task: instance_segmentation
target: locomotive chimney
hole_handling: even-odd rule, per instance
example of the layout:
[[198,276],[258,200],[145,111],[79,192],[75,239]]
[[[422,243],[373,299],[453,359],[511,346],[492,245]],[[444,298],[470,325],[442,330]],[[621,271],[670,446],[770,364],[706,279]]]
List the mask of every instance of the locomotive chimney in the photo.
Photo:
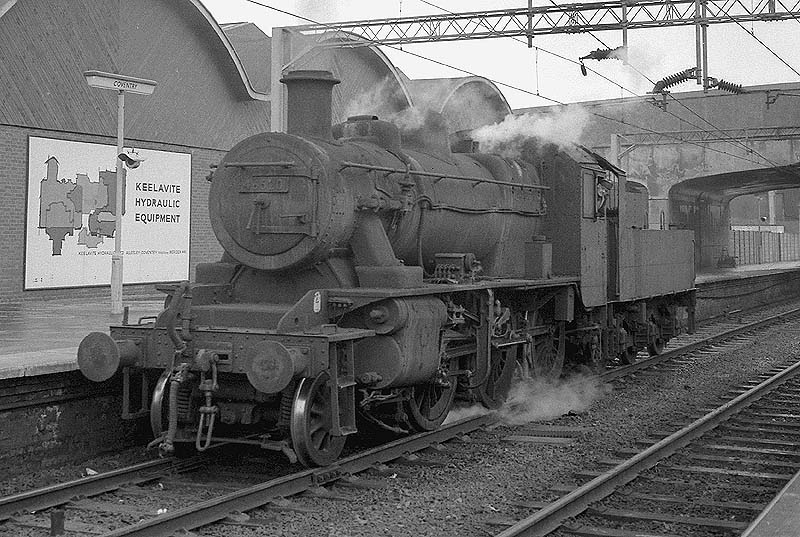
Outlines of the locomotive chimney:
[[329,71],[317,70],[298,70],[287,73],[281,80],[287,87],[287,133],[332,139],[331,129],[332,119],[332,87],[340,82]]

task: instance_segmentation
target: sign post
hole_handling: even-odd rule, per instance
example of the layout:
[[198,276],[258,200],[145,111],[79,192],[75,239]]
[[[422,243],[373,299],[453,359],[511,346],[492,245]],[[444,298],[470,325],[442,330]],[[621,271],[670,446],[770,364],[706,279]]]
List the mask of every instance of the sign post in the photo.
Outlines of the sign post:
[[90,87],[102,89],[114,90],[118,91],[117,130],[117,149],[115,199],[115,246],[112,258],[111,283],[111,314],[123,314],[122,290],[123,272],[123,256],[121,244],[122,238],[122,217],[124,201],[123,176],[123,163],[121,159],[123,155],[124,131],[124,98],[126,92],[135,94],[146,95],[152,94],[157,84],[155,81],[93,70],[83,72],[87,82]]

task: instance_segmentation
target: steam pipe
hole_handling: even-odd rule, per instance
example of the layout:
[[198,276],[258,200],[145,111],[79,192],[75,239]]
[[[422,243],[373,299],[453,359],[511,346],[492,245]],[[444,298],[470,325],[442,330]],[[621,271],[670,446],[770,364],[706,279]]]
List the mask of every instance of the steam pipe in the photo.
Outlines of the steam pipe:
[[520,183],[490,179],[476,176],[465,176],[417,170],[408,170],[355,162],[343,161],[341,164],[341,169],[354,168],[398,174],[408,174],[426,177],[431,177],[439,179],[450,179],[478,183],[483,183],[522,188],[532,190],[550,190],[550,187],[544,185]]

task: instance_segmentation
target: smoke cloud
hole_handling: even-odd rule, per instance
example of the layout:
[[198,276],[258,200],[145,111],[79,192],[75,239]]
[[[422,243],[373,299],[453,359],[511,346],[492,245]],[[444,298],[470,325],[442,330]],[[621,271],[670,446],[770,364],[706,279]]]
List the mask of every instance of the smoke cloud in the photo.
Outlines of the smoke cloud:
[[583,107],[572,105],[549,113],[516,115],[510,114],[502,122],[476,129],[472,133],[474,139],[480,143],[481,151],[500,154],[509,157],[519,157],[522,145],[527,139],[534,138],[541,142],[555,144],[561,147],[580,142],[583,131],[589,123],[590,115]]

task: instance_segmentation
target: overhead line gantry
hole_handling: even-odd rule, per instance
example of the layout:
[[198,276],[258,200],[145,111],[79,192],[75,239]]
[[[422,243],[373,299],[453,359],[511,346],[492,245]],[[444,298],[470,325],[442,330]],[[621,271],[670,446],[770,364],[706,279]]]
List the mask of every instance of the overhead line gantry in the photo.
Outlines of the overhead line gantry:
[[398,45],[414,43],[522,36],[531,37],[538,35],[669,27],[701,24],[706,25],[737,22],[776,21],[797,18],[800,14],[800,1],[791,0],[787,3],[780,0],[759,0],[751,7],[738,0],[710,0],[632,1],[620,1],[562,4],[532,7],[511,9],[366,20],[293,26],[292,30],[306,34],[339,31],[362,37],[366,44]]
[[[707,42],[707,27],[713,24],[780,21],[794,19],[800,22],[800,0],[756,0],[749,6],[741,0],[618,0],[603,2],[556,4],[533,7],[533,0],[528,0],[528,7],[498,10],[325,23],[317,23],[272,29],[272,107],[273,129],[284,130],[284,93],[279,81],[284,68],[313,47],[329,45],[343,47],[384,45],[393,46],[417,43],[526,36],[530,48],[536,35],[586,33],[599,31],[622,30],[622,47],[627,47],[627,30],[694,25],[696,34],[697,82],[709,89]],[[300,48],[293,44],[293,36],[312,37],[311,45],[306,40]],[[346,40],[329,38],[338,34],[346,36]]]

